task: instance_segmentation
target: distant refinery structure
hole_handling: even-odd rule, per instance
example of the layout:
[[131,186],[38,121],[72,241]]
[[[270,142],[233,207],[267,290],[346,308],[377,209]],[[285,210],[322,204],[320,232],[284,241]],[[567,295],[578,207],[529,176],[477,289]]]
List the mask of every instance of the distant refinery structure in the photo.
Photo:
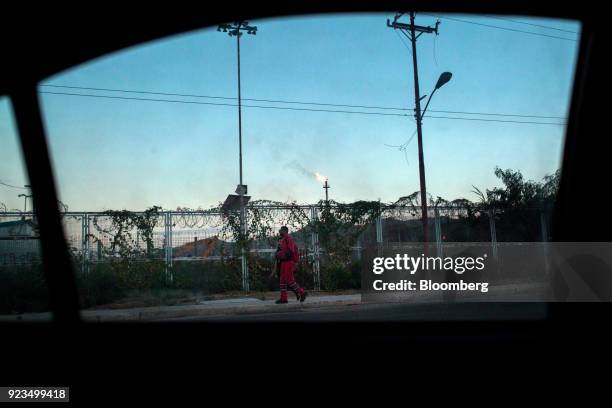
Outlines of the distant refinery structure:
[[323,187],[325,191],[325,201],[328,202],[329,200],[328,195],[328,191],[330,187],[328,183],[328,178],[324,176],[317,172],[314,173],[314,174],[317,180],[323,183]]

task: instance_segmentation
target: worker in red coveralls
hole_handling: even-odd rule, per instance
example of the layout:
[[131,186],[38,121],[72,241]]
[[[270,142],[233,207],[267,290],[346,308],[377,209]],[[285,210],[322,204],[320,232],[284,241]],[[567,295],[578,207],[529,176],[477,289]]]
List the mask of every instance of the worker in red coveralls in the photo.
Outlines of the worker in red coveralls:
[[300,302],[304,301],[307,295],[303,288],[300,287],[295,280],[294,275],[294,271],[299,260],[299,253],[298,248],[291,236],[290,237],[288,227],[282,226],[279,232],[281,237],[276,254],[277,261],[280,265],[280,299],[275,302],[278,304],[288,303],[287,288],[293,291]]

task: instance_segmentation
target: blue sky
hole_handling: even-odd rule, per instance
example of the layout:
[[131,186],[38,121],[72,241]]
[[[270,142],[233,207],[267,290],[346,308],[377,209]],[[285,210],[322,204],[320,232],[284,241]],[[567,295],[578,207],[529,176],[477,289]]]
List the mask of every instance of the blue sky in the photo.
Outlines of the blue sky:
[[[206,208],[221,201],[238,185],[237,111],[235,107],[125,100],[46,94],[40,96],[61,200],[72,210],[143,209],[150,206]],[[419,189],[416,137],[404,153],[387,145],[401,145],[415,132],[415,122],[409,117],[243,108],[243,152],[244,180],[253,199],[317,201],[325,195],[319,183],[288,164],[295,163],[329,177],[331,198],[348,203],[357,199],[392,201]],[[332,15],[252,21],[258,28],[257,36],[244,36],[241,42],[243,98],[283,100],[409,108],[414,106],[413,70],[409,44],[385,24],[392,14]],[[454,78],[433,97],[429,110],[440,110],[566,117],[579,43],[442,19],[439,36],[423,35],[418,40],[419,74],[422,94],[428,94],[442,71],[451,71]],[[450,199],[464,197],[473,199],[472,184],[482,189],[500,184],[493,174],[495,166],[521,170],[527,179],[538,180],[559,167],[565,129],[563,125],[541,125],[424,118],[423,128],[428,193]],[[235,40],[211,27],[117,52],[47,79],[44,84],[231,97],[237,96]],[[0,99],[0,181],[14,185],[26,184],[8,100]],[[463,20],[568,38],[579,38],[574,34],[485,17],[452,16]],[[40,91],[227,103],[235,101],[53,88],[41,86]],[[513,20],[579,32],[579,23],[517,17]],[[12,208],[22,208],[21,190],[0,186],[0,201]],[[435,24],[435,17],[417,14],[417,24]],[[508,120],[559,122],[553,119],[493,117]],[[488,117],[431,113],[439,116]]]

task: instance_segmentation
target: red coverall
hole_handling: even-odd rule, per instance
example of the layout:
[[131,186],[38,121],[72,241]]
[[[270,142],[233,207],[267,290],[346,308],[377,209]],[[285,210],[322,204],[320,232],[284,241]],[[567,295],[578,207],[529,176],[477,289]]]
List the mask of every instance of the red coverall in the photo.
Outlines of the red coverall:
[[[287,288],[291,289],[297,295],[301,297],[305,290],[297,284],[294,277],[294,272],[298,258],[298,250],[297,246],[289,234],[288,234],[279,241],[279,246],[276,255],[276,257],[280,263],[280,301],[287,301]],[[288,259],[291,254],[292,256]]]

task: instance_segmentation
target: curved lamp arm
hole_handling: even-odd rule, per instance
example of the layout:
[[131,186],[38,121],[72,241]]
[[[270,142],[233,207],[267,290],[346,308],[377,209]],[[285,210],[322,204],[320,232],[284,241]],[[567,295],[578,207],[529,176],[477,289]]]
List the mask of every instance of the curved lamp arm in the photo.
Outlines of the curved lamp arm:
[[438,89],[448,82],[452,77],[452,73],[448,72],[443,72],[440,76],[436,84],[434,89],[430,95],[426,105],[425,108],[421,114],[421,120],[425,113],[433,95],[437,89]]
[[429,96],[428,100],[422,113],[421,114],[421,119],[423,118],[426,112],[428,106],[431,100],[431,99],[435,92],[438,88],[435,88]]

